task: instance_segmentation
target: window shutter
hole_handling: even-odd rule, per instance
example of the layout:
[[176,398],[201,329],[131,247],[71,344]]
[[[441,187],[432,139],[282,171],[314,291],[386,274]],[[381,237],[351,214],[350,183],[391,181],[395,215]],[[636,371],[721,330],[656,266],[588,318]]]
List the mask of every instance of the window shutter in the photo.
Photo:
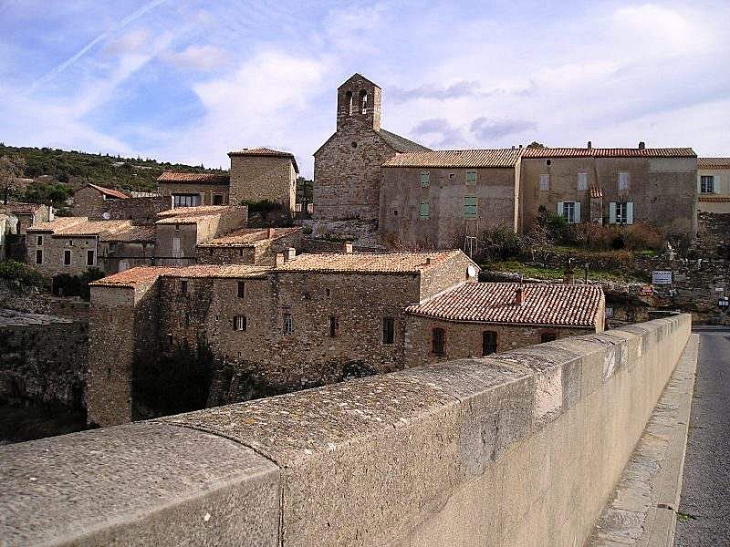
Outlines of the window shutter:
[[609,221],[612,225],[616,223],[616,202],[610,202],[609,209]]
[[701,181],[702,177],[703,176],[699,175],[697,177],[697,189],[698,193],[701,193]]
[[718,176],[713,176],[713,193],[717,193],[716,194],[720,193],[720,177]]
[[574,222],[576,223],[580,223],[581,219],[580,202],[574,202]]
[[564,202],[558,202],[557,205],[557,214],[560,216],[564,216]]
[[627,202],[626,207],[626,211],[627,211],[626,215],[627,219],[626,223],[629,224],[633,224],[633,202]]

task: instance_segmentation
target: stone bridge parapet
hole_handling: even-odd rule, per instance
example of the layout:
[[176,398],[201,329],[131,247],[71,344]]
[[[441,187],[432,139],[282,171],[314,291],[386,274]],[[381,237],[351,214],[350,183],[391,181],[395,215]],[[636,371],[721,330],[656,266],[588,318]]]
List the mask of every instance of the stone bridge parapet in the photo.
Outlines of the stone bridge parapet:
[[678,315],[595,335],[584,335],[479,359],[468,359],[355,380],[294,393],[144,422],[0,447],[0,536],[4,545],[183,545],[330,546],[341,545],[428,546],[432,545],[579,546],[589,536],[690,336],[690,315]]

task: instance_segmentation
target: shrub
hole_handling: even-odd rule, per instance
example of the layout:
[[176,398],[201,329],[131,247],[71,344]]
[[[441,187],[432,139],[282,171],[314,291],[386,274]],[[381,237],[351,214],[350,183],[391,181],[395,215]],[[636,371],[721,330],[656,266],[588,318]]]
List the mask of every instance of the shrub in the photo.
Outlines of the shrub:
[[563,240],[568,226],[567,220],[562,216],[547,210],[544,206],[540,206],[538,210],[538,215],[537,224],[545,229],[549,238],[554,242],[559,242]]
[[599,250],[618,250],[623,249],[635,251],[642,250],[660,250],[664,243],[665,237],[663,232],[654,225],[645,223],[637,223],[630,225],[613,225],[603,226],[587,222],[579,224],[569,225],[566,229],[562,240],[564,244]]
[[12,260],[0,261],[0,279],[6,280],[11,288],[22,292],[32,288],[43,288],[46,284],[46,280],[40,272],[22,263]]
[[482,234],[482,241],[484,245],[484,251],[480,258],[487,259],[496,259],[505,260],[523,255],[526,249],[526,244],[522,237],[506,227],[497,228],[485,230]]
[[104,272],[97,268],[90,268],[81,275],[59,274],[53,277],[52,282],[52,290],[53,294],[64,296],[78,296],[85,300],[89,300],[90,296],[90,292],[89,283],[102,278],[105,276]]
[[248,207],[249,214],[252,213],[269,213],[267,212],[282,210],[283,206],[282,204],[271,200],[261,200],[257,201],[253,200],[242,200],[239,205],[244,205]]

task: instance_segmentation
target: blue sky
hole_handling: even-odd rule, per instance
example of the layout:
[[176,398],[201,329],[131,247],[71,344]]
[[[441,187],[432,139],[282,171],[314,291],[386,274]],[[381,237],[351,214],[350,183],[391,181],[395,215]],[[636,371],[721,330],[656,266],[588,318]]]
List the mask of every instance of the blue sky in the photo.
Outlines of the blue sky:
[[312,174],[312,154],[335,129],[335,88],[356,71],[383,87],[383,127],[435,148],[502,147],[538,141],[557,146],[632,146],[643,140],[650,146],[692,146],[701,155],[730,155],[730,1],[656,2],[495,1],[491,2],[287,2],[166,0],[88,1],[0,0],[0,141],[14,145],[47,146],[228,167],[228,150],[264,145],[294,151],[306,176]]

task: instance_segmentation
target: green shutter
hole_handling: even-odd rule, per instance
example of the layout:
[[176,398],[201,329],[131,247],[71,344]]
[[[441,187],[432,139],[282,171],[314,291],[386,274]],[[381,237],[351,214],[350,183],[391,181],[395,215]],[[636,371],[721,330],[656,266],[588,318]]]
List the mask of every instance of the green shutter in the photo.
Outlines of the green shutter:
[[467,185],[472,186],[476,185],[477,181],[477,172],[475,171],[467,171],[466,174],[466,181]]
[[557,205],[557,215],[563,217],[565,216],[564,211],[564,202],[558,202]]
[[429,187],[430,185],[430,172],[426,171],[427,172],[421,172],[421,187]]
[[422,202],[421,204],[420,202],[419,212],[419,216],[421,219],[425,219],[429,218],[430,210],[429,203],[427,202]]
[[472,219],[477,218],[477,197],[464,197],[464,218],[468,219]]

